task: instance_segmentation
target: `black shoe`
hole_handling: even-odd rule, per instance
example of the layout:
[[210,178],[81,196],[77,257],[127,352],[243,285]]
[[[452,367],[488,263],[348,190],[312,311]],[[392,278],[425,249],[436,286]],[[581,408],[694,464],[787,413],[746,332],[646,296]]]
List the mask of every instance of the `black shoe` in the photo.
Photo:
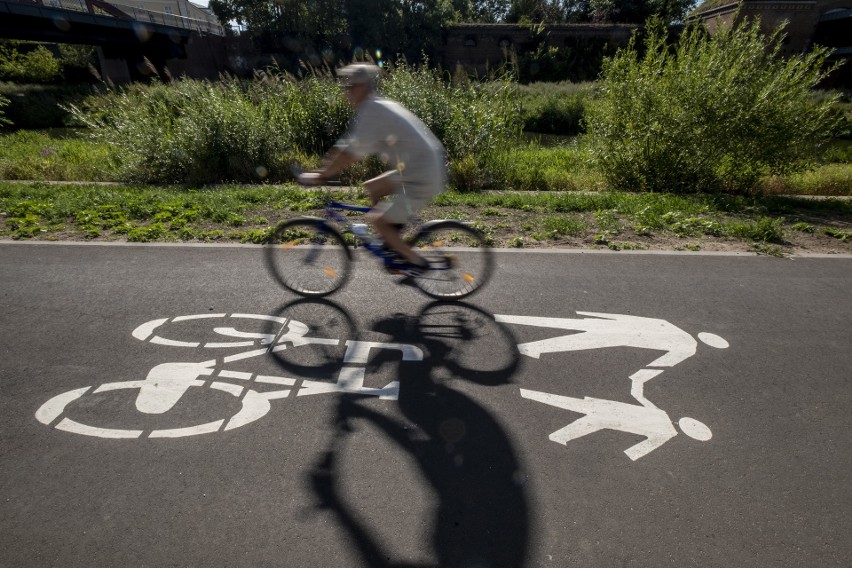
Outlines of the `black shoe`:
[[379,250],[380,256],[394,260],[401,260],[397,251],[387,246],[387,244],[383,244]]
[[429,263],[421,258],[419,263],[414,263],[406,261],[399,273],[408,277],[413,278],[421,276],[430,269]]

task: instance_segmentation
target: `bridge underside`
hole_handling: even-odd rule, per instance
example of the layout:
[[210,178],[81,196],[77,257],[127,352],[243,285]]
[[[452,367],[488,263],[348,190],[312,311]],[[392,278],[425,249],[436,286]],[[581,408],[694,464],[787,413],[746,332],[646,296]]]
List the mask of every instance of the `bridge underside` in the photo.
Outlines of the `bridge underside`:
[[99,47],[102,79],[120,83],[149,78],[155,73],[162,75],[168,61],[187,60],[187,46],[192,36],[192,30],[84,12],[79,12],[37,5],[0,0],[0,37],[4,38],[52,43],[85,44]]
[[150,24],[107,16],[0,0],[0,38],[59,43],[84,44],[100,46],[111,52],[139,51],[162,54],[170,58],[186,58],[185,46],[190,37],[190,30],[155,24]]

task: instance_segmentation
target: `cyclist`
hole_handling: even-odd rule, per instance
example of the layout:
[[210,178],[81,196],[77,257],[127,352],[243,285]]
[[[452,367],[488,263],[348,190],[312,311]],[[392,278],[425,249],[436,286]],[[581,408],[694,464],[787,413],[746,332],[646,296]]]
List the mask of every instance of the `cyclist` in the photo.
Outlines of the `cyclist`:
[[[325,157],[322,169],[301,174],[297,180],[304,185],[320,185],[332,178],[349,165],[370,155],[376,154],[394,168],[363,183],[373,208],[368,218],[388,248],[399,254],[405,266],[399,272],[411,276],[417,276],[428,270],[428,262],[411,249],[401,236],[401,230],[411,217],[424,207],[437,195],[446,189],[448,173],[445,151],[441,143],[422,121],[398,103],[378,96],[374,90],[381,69],[373,64],[355,63],[337,70],[348,101],[355,111],[348,130]],[[388,195],[391,199],[382,201]]]

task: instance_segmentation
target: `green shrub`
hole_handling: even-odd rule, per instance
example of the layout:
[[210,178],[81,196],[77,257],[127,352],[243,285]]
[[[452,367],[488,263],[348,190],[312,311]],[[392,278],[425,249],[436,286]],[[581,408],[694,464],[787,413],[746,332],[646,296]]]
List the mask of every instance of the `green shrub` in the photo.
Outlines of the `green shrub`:
[[418,116],[443,143],[451,163],[451,184],[459,190],[474,190],[494,183],[494,159],[502,148],[520,132],[521,124],[513,85],[508,79],[494,79],[486,84],[467,80],[449,83],[436,71],[423,66],[419,70],[403,64],[395,67],[379,85],[380,94],[399,102]]
[[40,85],[5,82],[0,84],[0,96],[7,98],[10,102],[5,111],[7,119],[11,121],[15,129],[36,129],[55,128],[67,126],[72,122],[70,113],[62,107],[69,105],[80,105],[85,99],[93,94],[93,87],[86,85]]
[[524,130],[530,132],[565,135],[576,135],[584,131],[583,122],[587,101],[591,96],[593,83],[535,83],[518,87],[519,101]]
[[5,80],[26,83],[47,83],[57,79],[61,71],[61,66],[59,60],[55,58],[51,52],[42,45],[38,45],[27,51],[21,51],[15,48],[21,43],[16,42],[0,45],[0,80]]
[[758,179],[769,174],[788,174],[806,169],[815,160],[821,145],[835,132],[838,120],[831,112],[836,95],[814,102],[809,90],[829,73],[824,67],[828,51],[819,47],[805,55],[781,59],[782,27],[768,37],[761,36],[757,22],[720,30],[709,36],[699,27],[687,27],[674,47],[669,46],[662,24],[651,21],[644,46],[644,55],[640,57],[634,43],[605,63],[599,93],[586,110],[588,133],[599,166],[613,188],[630,190],[689,192],[726,190],[745,192],[753,190]]
[[5,117],[5,109],[8,105],[10,101],[2,95],[0,95],[0,126],[12,124],[10,120]]
[[289,163],[319,149],[341,133],[348,117],[342,95],[332,89],[333,85],[313,78],[295,82],[284,77],[265,76],[250,84],[228,79],[215,82],[184,80],[169,84],[135,85],[108,92],[100,100],[90,101],[83,107],[71,107],[75,117],[92,131],[95,138],[120,148],[123,160],[120,174],[123,179],[153,183],[212,183],[226,181],[257,181],[290,179]]
[[[313,165],[317,155],[327,151],[346,128],[351,112],[337,83],[331,76],[316,74],[298,80],[286,74],[262,73],[249,83],[227,78],[216,82],[181,80],[168,85],[158,84],[123,87],[69,107],[80,124],[89,127],[96,139],[118,148],[122,157],[122,179],[152,183],[212,183],[226,181],[278,181],[291,179],[290,164],[296,161]],[[460,165],[464,175],[456,177],[456,186],[466,190],[486,184],[490,160],[518,130],[519,123],[507,81],[489,88],[473,83],[454,85],[444,81],[436,71],[402,66],[393,69],[378,85],[381,93],[400,102],[423,120],[445,144],[450,159]],[[381,171],[381,165],[374,159],[353,167],[341,177],[346,182],[358,181]]]

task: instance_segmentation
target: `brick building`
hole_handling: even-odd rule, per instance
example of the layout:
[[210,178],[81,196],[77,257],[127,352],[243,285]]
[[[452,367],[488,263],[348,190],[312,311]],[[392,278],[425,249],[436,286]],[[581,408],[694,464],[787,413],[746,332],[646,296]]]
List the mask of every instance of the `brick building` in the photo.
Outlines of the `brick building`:
[[784,55],[790,55],[806,51],[817,45],[834,48],[832,58],[846,60],[836,80],[848,86],[852,83],[852,32],[852,0],[769,1],[744,0],[728,2],[711,0],[699,7],[694,16],[704,22],[711,32],[721,25],[729,25],[737,18],[742,19],[759,17],[762,29],[768,32],[774,29],[783,22],[787,22],[786,35],[783,46]]

